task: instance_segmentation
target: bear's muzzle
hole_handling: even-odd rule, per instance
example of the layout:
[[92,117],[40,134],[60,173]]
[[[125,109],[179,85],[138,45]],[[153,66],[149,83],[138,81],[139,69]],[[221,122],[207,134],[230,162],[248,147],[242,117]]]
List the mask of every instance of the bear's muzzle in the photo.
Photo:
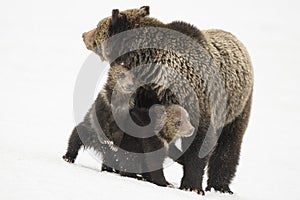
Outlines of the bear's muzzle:
[[87,49],[89,50],[93,50],[94,48],[94,37],[96,30],[97,29],[94,29],[88,32],[83,33],[82,36],[82,37]]

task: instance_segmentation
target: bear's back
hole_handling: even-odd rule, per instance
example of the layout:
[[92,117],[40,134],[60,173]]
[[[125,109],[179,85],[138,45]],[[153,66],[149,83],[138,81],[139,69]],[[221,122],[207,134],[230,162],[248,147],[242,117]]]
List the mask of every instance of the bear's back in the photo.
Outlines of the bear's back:
[[243,44],[231,33],[218,29],[200,30],[196,27],[188,23],[180,21],[175,21],[168,24],[166,27],[184,34],[190,37],[200,44],[213,58],[215,66],[222,78],[224,90],[226,91],[229,106],[226,111],[228,112],[226,123],[231,122],[235,117],[241,113],[245,105],[246,101],[249,97],[252,91],[253,85],[253,69],[249,54]]
[[228,114],[228,118],[227,122],[233,121],[233,118],[241,113],[246,103],[246,101],[252,93],[253,83],[253,69],[249,54],[243,44],[232,34],[228,32],[218,29],[211,29],[202,31],[202,32],[207,40],[209,47],[210,52],[214,59],[215,64],[218,69],[224,80],[224,88],[226,92],[227,96],[228,105],[230,105],[227,109]]
[[174,21],[168,24],[167,23],[167,27],[173,30],[177,31],[186,35],[197,41],[197,42],[202,43],[205,41],[205,38],[201,31],[198,28],[191,24],[181,21]]

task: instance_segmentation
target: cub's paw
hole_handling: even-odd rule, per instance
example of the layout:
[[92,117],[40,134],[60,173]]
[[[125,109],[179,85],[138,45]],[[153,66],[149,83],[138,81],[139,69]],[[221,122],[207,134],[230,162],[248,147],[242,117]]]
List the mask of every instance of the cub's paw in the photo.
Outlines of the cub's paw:
[[212,188],[216,191],[223,193],[233,194],[233,193],[230,189],[228,185],[226,186],[207,186],[205,190],[207,191],[211,191]]
[[180,187],[181,190],[195,192],[200,195],[204,196],[205,194],[205,193],[202,189],[198,189],[185,187]]
[[168,182],[161,180],[154,180],[156,181],[152,180],[149,182],[153,182],[152,183],[162,187],[169,187],[170,184]]
[[175,186],[171,183],[167,182],[167,187],[171,188],[175,188]]
[[114,172],[113,168],[110,167],[104,164],[102,164],[101,171],[104,172],[108,172],[113,173]]
[[66,162],[73,163],[75,162],[75,158],[72,157],[67,154],[66,154],[62,157]]

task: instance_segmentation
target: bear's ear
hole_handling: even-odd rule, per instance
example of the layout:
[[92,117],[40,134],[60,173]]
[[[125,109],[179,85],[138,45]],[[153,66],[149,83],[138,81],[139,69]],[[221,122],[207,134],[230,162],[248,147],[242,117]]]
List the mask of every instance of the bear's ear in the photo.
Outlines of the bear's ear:
[[118,9],[114,9],[113,11],[112,9],[112,24],[115,24],[118,20],[119,10]]
[[148,6],[144,6],[140,8],[139,11],[140,16],[143,17],[150,15],[150,7]]
[[159,104],[155,104],[151,106],[149,110],[149,115],[151,119],[151,123],[160,124],[165,124],[165,122],[167,115],[166,110],[164,106]]
[[151,106],[149,112],[150,112],[149,114],[154,116],[157,117],[162,117],[165,113],[166,115],[165,107],[163,105],[157,104],[155,104]]
[[160,131],[163,127],[166,122],[167,118],[167,114],[164,106],[163,105],[155,104],[151,106],[149,110],[149,115],[151,120],[151,124],[153,125],[155,133],[161,132]]

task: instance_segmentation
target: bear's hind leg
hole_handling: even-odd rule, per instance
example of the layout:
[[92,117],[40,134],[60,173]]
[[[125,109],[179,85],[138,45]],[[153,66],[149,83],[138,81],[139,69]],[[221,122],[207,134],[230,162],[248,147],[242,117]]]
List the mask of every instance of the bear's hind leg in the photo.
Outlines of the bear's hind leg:
[[114,171],[112,168],[105,164],[102,164],[101,169],[102,172],[108,172],[113,173]]
[[210,191],[212,187],[217,191],[225,193],[233,194],[229,187],[229,185],[235,175],[237,166],[239,161],[241,145],[243,136],[248,124],[251,107],[251,95],[242,113],[232,122],[224,127],[221,134],[216,147],[213,153],[210,158],[208,166],[208,178],[206,191]]
[[77,128],[76,126],[73,130],[71,135],[69,139],[67,152],[63,157],[64,160],[71,163],[74,163],[80,149],[83,144],[78,134]]

